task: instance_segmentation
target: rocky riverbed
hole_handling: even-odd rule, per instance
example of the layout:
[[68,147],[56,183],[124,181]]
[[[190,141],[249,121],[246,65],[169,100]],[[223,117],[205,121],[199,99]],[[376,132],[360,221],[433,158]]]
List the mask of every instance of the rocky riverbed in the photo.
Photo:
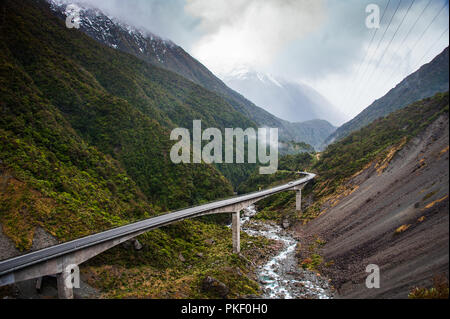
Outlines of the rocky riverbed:
[[297,264],[297,259],[295,253],[297,242],[289,232],[285,230],[274,222],[260,221],[251,218],[258,212],[254,206],[251,206],[244,210],[241,219],[242,230],[251,236],[262,236],[280,242],[280,248],[271,259],[257,269],[257,276],[263,290],[262,298],[279,299],[328,299],[333,297],[332,289],[327,279],[322,277],[311,271],[301,269]]

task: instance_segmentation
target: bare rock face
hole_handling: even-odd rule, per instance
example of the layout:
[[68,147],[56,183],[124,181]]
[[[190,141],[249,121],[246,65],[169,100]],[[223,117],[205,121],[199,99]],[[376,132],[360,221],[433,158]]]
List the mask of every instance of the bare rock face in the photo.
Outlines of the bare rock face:
[[0,260],[4,260],[10,258],[15,257],[20,255],[20,252],[17,250],[13,241],[5,235],[3,233],[1,225],[0,226]]
[[41,227],[37,227],[35,231],[31,250],[34,251],[53,246],[58,244],[59,243],[57,239],[55,238]]
[[229,288],[224,284],[216,279],[210,276],[208,276],[203,280],[202,287],[203,291],[224,299],[228,296],[229,292]]

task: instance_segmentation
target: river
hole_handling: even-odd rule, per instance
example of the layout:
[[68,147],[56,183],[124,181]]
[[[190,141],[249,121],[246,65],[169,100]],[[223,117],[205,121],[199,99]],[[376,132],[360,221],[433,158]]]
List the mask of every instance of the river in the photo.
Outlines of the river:
[[295,253],[297,242],[290,234],[281,227],[273,222],[261,221],[252,219],[257,213],[255,206],[250,206],[241,213],[241,220],[242,230],[251,236],[262,236],[282,243],[282,249],[266,263],[258,268],[257,273],[258,279],[263,291],[262,298],[273,299],[329,299],[333,297],[331,288],[327,279],[317,275],[315,272],[304,270],[298,267],[298,263]]

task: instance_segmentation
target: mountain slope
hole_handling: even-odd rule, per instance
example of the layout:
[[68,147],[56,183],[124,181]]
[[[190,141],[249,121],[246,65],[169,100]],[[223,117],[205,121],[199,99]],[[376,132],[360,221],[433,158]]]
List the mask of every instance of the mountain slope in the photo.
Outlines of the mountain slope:
[[[304,142],[318,146],[313,140],[309,140],[300,134],[304,127],[302,123],[292,123],[280,119],[254,104],[238,93],[232,90],[203,65],[181,48],[169,40],[165,40],[147,31],[139,30],[105,14],[97,8],[76,1],[56,0],[48,0],[54,13],[65,21],[66,17],[66,10],[68,3],[76,3],[80,9],[80,30],[84,32],[97,41],[107,46],[133,55],[146,62],[172,71],[200,85],[208,90],[217,94],[221,97],[238,112],[260,127],[276,127],[280,130],[279,135],[281,140],[288,141]],[[322,137],[319,132],[313,139],[321,141]]]
[[230,73],[224,77],[224,81],[228,86],[244,95],[253,102],[278,117],[288,121],[297,123],[319,119],[326,120],[337,125],[342,124],[345,118],[336,108],[317,92],[311,88],[303,84],[290,82],[273,76],[252,71],[245,69],[241,69]]
[[[338,192],[323,202],[318,212],[319,216],[305,226],[297,228],[302,238],[306,240],[302,244],[307,246],[318,240],[325,244],[313,252],[322,259],[322,264],[318,266],[323,274],[333,279],[333,283],[342,298],[396,298],[405,299],[415,287],[432,288],[434,278],[441,276],[448,278],[449,272],[449,135],[448,94],[417,103],[372,126],[371,134],[376,134],[376,128],[387,125],[384,129],[389,129],[397,136],[394,140],[400,139],[399,144],[390,147],[384,158],[369,163],[360,171],[345,181]],[[365,284],[367,276],[366,267],[372,263],[380,268],[380,289],[367,289]],[[410,125],[417,128],[412,135],[401,133],[401,125],[407,124],[410,120]],[[349,146],[364,148],[363,142],[354,138],[346,141]],[[300,262],[306,264],[311,255],[304,251],[299,254]],[[400,122],[397,126],[392,120]],[[427,123],[422,125],[424,119]],[[323,188],[324,184],[317,186]]]
[[[60,73],[64,75],[47,79],[45,73],[36,64],[32,66],[39,88],[70,118],[73,125],[86,134],[84,138],[93,143],[100,142],[92,140],[98,137],[95,124],[102,130],[106,129],[91,112],[88,104],[113,103],[93,96],[88,87],[78,91],[74,86],[83,86],[87,83],[100,94],[108,93],[120,99],[120,103],[125,102],[153,121],[152,125],[159,124],[164,131],[164,135],[167,140],[171,129],[175,127],[191,128],[193,120],[202,120],[204,127],[215,127],[219,128],[232,127],[256,127],[255,123],[233,109],[223,98],[176,74],[144,62],[132,56],[113,49],[108,49],[87,37],[75,29],[68,29],[65,36],[58,40],[47,23],[42,28],[48,28],[47,33],[43,32],[43,48],[38,48],[38,52],[42,53],[42,60],[57,58],[59,63],[66,66]],[[147,175],[138,174],[134,169],[134,178],[139,179],[144,192],[151,192],[156,199],[161,192],[169,193],[158,185],[167,181],[159,175],[163,172],[157,168],[159,164],[149,164],[164,155],[164,162],[170,162],[166,155],[160,152],[149,157],[149,161],[144,163],[142,157],[131,159],[128,154],[126,160],[133,162],[139,158],[141,167],[152,165],[144,170],[157,173],[151,178]],[[147,145],[137,146],[146,142],[142,139],[132,138],[133,143],[120,142],[125,138],[121,135],[102,142],[108,153],[124,156],[125,149],[121,150],[122,146],[133,147],[139,153],[146,152]],[[242,170],[251,170],[254,166],[247,168],[236,167],[236,175],[233,168],[223,169],[229,179],[235,181],[242,174]],[[36,50],[21,42],[18,47],[10,48],[16,53]],[[71,73],[75,73],[83,80],[75,81],[71,80]],[[57,56],[50,56],[45,46],[57,52]],[[51,72],[52,62],[42,61],[49,66],[46,72]],[[17,45],[18,40],[12,38],[10,46]],[[58,25],[65,28],[64,22],[57,19]],[[118,122],[117,127],[125,126],[125,122]],[[131,130],[129,138],[137,133]],[[115,132],[114,125],[109,132]],[[189,198],[189,194],[183,195]],[[129,129],[134,125],[130,124]]]
[[[378,120],[330,146],[318,157],[306,154],[281,161],[288,170],[306,169],[318,174],[314,184],[303,189],[303,213],[295,214],[295,194],[282,194],[273,196],[258,203],[261,218],[268,218],[281,222],[289,218],[300,241],[297,252],[299,266],[318,271],[332,280],[333,286],[337,288],[340,298],[407,298],[410,291],[415,287],[431,287],[433,278],[443,274],[448,278],[449,208],[449,96],[447,92],[419,101]],[[273,181],[287,179],[289,175],[280,173],[276,176],[264,179],[253,176],[240,187],[250,190],[254,187],[277,184]],[[380,266],[380,289],[366,289],[365,282],[367,277],[366,268],[370,263]]]
[[300,123],[288,123],[284,124],[297,136],[302,136],[303,140],[307,141],[307,143],[313,145],[318,151],[324,140],[337,129],[327,121],[323,120],[312,120]]
[[[42,2],[20,1],[1,2],[8,14],[2,22],[0,33],[2,44],[2,129],[1,159],[4,171],[44,195],[64,202],[65,197],[75,213],[77,207],[86,207],[86,213],[108,216],[116,212],[109,205],[120,207],[126,205],[131,207],[120,213],[130,215],[128,221],[152,214],[151,205],[155,206],[157,211],[173,209],[232,194],[232,185],[211,165],[174,165],[168,155],[173,142],[169,140],[170,131],[160,125],[154,118],[169,121],[182,111],[188,121],[190,112],[193,118],[199,116],[211,124],[226,125],[226,119],[242,118],[223,102],[218,100],[207,91],[180,77],[149,65],[123,53],[105,48],[80,32],[67,29],[60,20],[53,16]],[[227,114],[220,118],[201,109],[202,101],[210,102],[208,106],[224,109]],[[167,99],[180,110],[158,109],[153,105],[163,105]],[[189,90],[183,102],[173,92],[177,90]],[[104,191],[100,189],[97,198],[94,190],[101,187]],[[117,198],[107,199],[116,194]]]
[[[149,204],[145,196],[117,161],[101,153],[98,149],[87,144],[71,127],[55,106],[45,99],[30,77],[17,62],[5,44],[2,32],[0,59],[0,86],[2,115],[0,121],[0,222],[4,234],[10,238],[19,250],[26,250],[31,248],[36,230],[39,226],[60,240],[67,240],[119,225],[155,214],[158,209]],[[2,251],[1,259],[9,257],[6,252]]]
[[[122,52],[106,48],[77,30],[70,30],[48,9],[48,4],[41,0],[2,0],[0,4],[0,12],[7,12],[0,19],[0,260],[20,254],[158,214],[164,211],[232,195],[232,185],[211,165],[173,165],[168,157],[170,131],[151,116],[158,116],[169,125],[178,111],[153,107],[169,100],[183,112],[201,112],[205,122],[234,121],[233,116],[243,117],[216,96],[197,85],[168,71],[150,65]],[[120,245],[81,265],[81,272],[103,297],[158,298],[218,298],[217,293],[202,290],[202,281],[208,276],[213,276],[229,287],[228,297],[233,298],[258,293],[258,284],[246,275],[252,271],[250,261],[255,262],[271,244],[268,240],[242,238],[242,253],[245,258],[236,258],[231,249],[231,230],[225,226],[203,220],[189,220],[149,232],[139,237],[141,250],[134,250],[131,242]],[[202,109],[202,99],[231,112],[220,119]],[[2,287],[1,298],[11,289]],[[190,95],[181,96],[185,89]]]
[[359,129],[369,124],[378,118],[386,116],[392,112],[405,107],[415,101],[432,96],[439,92],[446,92],[449,88],[449,49],[448,47],[428,64],[424,65],[417,71],[406,78],[383,97],[376,101],[353,119],[339,128],[330,136],[325,140],[325,145],[330,144],[349,135],[350,133]]

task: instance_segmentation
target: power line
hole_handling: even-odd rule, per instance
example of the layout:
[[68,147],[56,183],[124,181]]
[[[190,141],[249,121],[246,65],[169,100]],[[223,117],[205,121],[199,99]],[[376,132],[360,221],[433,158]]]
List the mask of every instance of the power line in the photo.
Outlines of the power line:
[[[423,36],[429,28],[432,25],[439,15],[440,15],[447,5],[447,3],[444,3],[444,5],[438,12],[427,27],[419,38],[414,47],[415,48],[416,46],[420,41],[423,37]],[[447,29],[442,33],[438,39],[429,49],[430,51],[432,46],[433,47],[445,33],[446,32],[447,32],[449,28],[447,26]],[[390,103],[393,105],[397,103],[401,97],[400,94],[393,103]],[[401,66],[403,63],[400,64],[400,65]],[[412,52],[413,50],[409,51]]]
[[[386,33],[390,27],[390,26],[395,15],[395,12],[394,14],[391,18],[391,19],[388,24],[388,25],[385,30],[382,36],[378,42],[377,46],[375,50],[372,54],[369,60],[370,61],[376,53],[378,50],[386,34]],[[364,72],[363,73],[363,77],[362,77],[363,79],[366,71],[367,71],[367,67],[366,67]],[[399,3],[402,1],[403,0],[400,0]]]
[[418,22],[421,18],[433,0],[429,0],[429,1],[425,7],[424,7],[422,11],[418,16],[418,17],[412,26],[409,30],[405,37],[404,36],[403,40],[400,45],[399,48],[402,47],[406,40],[408,38],[412,31],[414,29]]
[[447,2],[445,2],[443,6],[441,8],[433,18],[421,35],[418,39],[415,44],[411,50],[411,53],[417,47],[418,43],[422,40],[423,36],[424,36],[431,26],[440,15],[443,11],[447,5]]
[[[359,65],[357,70],[348,86],[347,91],[345,95],[345,99],[344,102],[346,103],[350,95],[352,83],[358,79],[359,73],[369,53],[376,35],[380,29],[381,28],[375,28],[374,31],[368,47],[364,56],[364,57]],[[388,8],[391,1],[392,0],[389,0],[385,8],[384,8],[382,16],[380,20],[380,23],[382,23]]]
[[[383,41],[385,36],[391,25],[394,18],[397,13],[399,8],[402,1],[403,0],[399,0],[397,7],[389,22],[389,23],[383,34],[383,35],[378,43],[377,47],[375,50],[374,54],[372,54],[372,58],[378,50],[380,46]],[[362,92],[359,89],[359,85],[357,90],[359,93],[357,96],[356,102],[358,102]],[[364,75],[367,73],[368,69],[368,66],[367,66],[363,75],[362,80],[366,79]],[[364,81],[361,81],[362,84]],[[370,62],[370,59],[369,60]]]
[[[416,0],[413,0],[409,6],[406,12],[398,26],[389,42],[384,51],[382,55],[378,61],[376,66],[372,71],[367,82],[369,85],[374,75],[375,70],[377,70],[381,64],[393,41],[398,33],[398,32],[405,21],[410,11]],[[365,92],[363,90],[361,93]]]
[[449,27],[447,27],[441,34],[438,38],[433,44],[426,52],[420,60],[419,59],[418,65],[420,66],[424,58],[427,57],[430,52],[434,47],[440,40],[444,35],[446,33],[449,31]]
[[[390,60],[388,65],[390,65],[392,61],[394,56],[396,56],[400,48],[402,48],[406,41],[409,37],[411,33],[414,29],[432,2],[434,0],[429,0],[428,2],[417,17],[415,21],[403,39],[400,44],[395,51]],[[390,79],[394,73],[395,71],[395,69],[393,69],[388,78]]]
[[[418,38],[414,45],[413,45],[412,49],[410,49],[407,55],[408,55],[413,52],[422,39],[423,37],[432,25],[440,15],[443,11],[447,5],[446,1],[444,4],[439,10],[430,22],[422,33]],[[386,83],[389,83],[392,79],[396,72],[395,73],[395,69],[391,74],[387,81],[383,81]],[[401,69],[400,68],[405,62],[405,60],[403,60],[399,65],[397,69]]]

